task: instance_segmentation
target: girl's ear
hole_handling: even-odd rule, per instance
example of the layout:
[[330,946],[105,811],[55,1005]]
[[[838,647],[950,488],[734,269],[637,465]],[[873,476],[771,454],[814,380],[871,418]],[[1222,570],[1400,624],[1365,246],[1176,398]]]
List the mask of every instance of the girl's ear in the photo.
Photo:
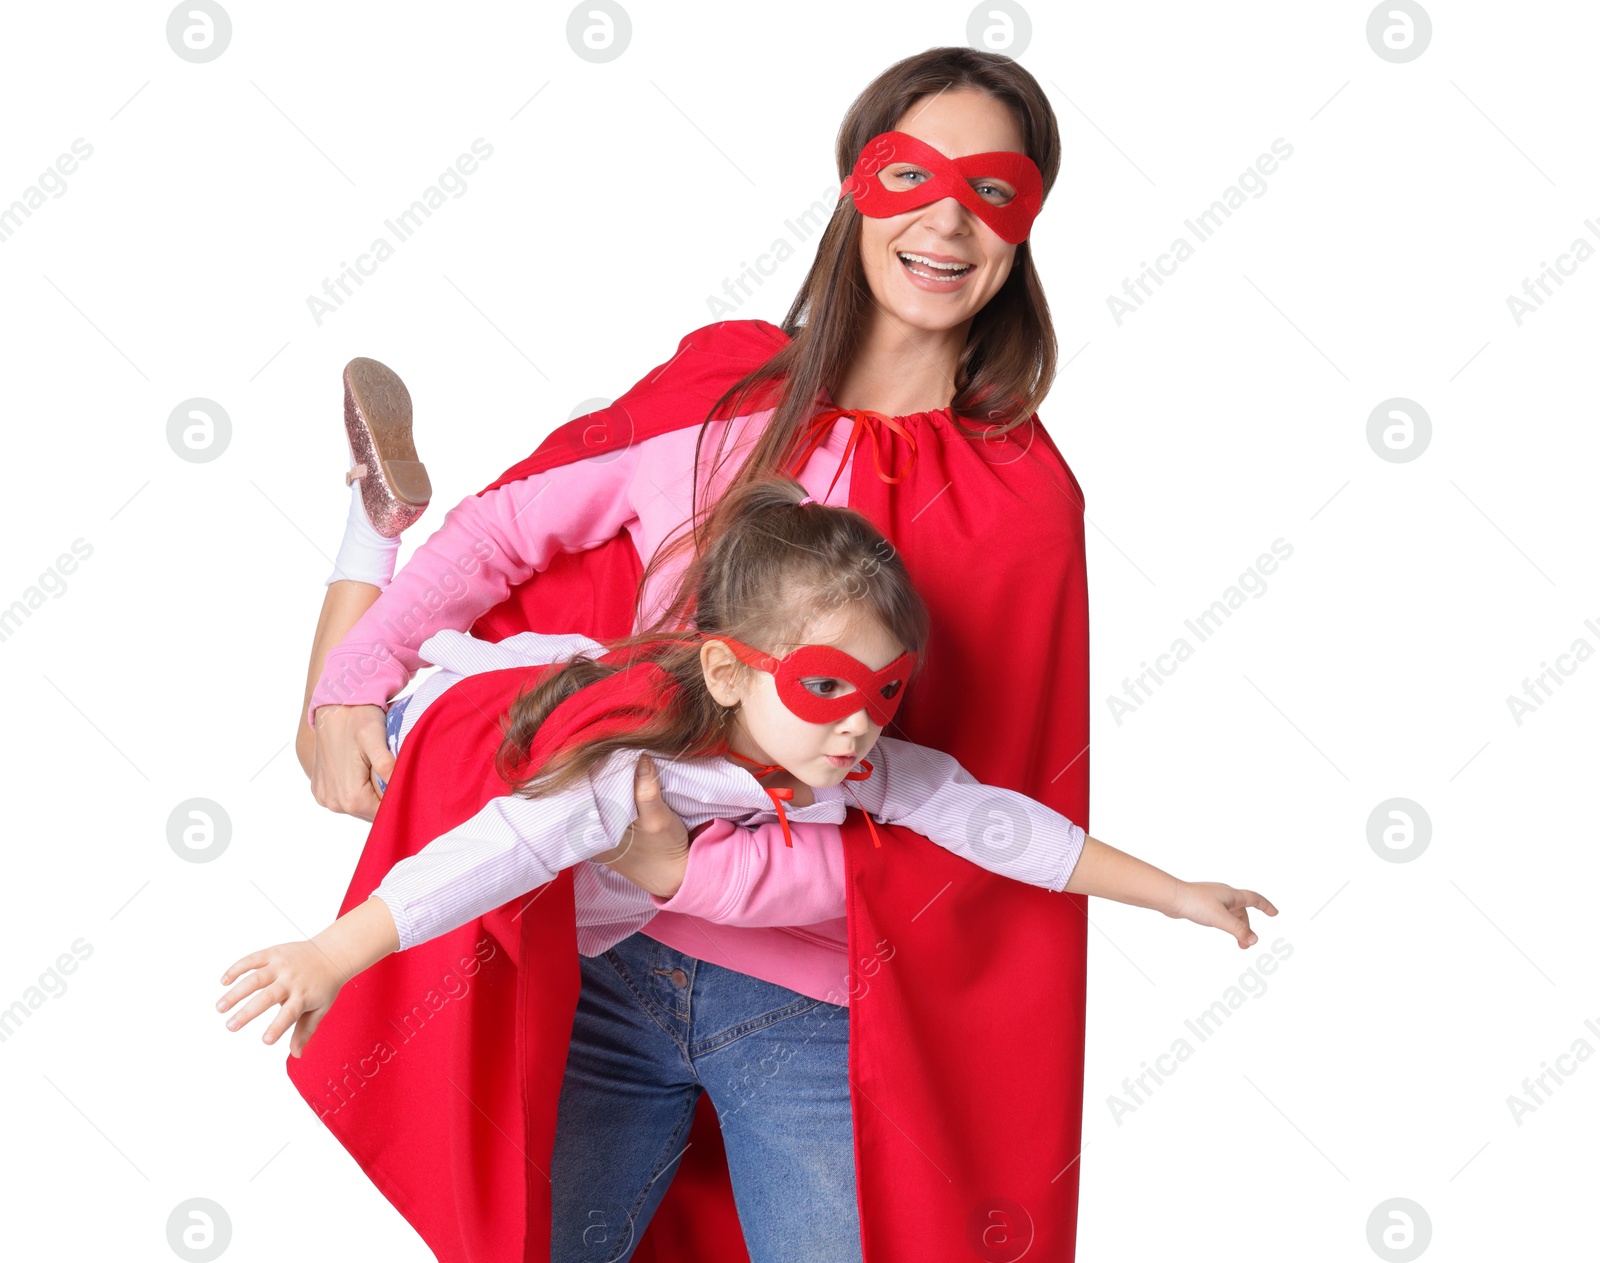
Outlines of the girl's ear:
[[728,708],[738,705],[743,699],[743,676],[740,663],[729,647],[720,640],[706,639],[700,648],[700,664],[708,691],[718,704]]

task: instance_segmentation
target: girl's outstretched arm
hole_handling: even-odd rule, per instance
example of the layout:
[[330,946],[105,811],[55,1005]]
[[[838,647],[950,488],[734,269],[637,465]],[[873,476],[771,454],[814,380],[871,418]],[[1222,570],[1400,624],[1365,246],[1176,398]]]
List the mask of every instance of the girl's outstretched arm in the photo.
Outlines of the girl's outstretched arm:
[[991,872],[1048,889],[1108,898],[1224,930],[1245,949],[1256,943],[1245,909],[1254,907],[1274,916],[1278,910],[1260,894],[1219,883],[1188,883],[1087,835],[1082,827],[1024,794],[980,783],[948,754],[893,738],[881,737],[869,754],[874,774],[854,787],[858,805],[886,823],[905,825]]
[[1067,892],[1091,895],[1164,912],[1169,917],[1186,919],[1233,934],[1242,950],[1254,945],[1258,937],[1249,927],[1247,909],[1254,906],[1272,917],[1278,914],[1274,905],[1255,891],[1237,889],[1222,883],[1187,883],[1133,856],[1126,854],[1091,836],[1086,836],[1081,854],[1063,890]]
[[227,1020],[228,1029],[237,1031],[277,1003],[280,1010],[263,1035],[263,1043],[272,1044],[292,1025],[291,1055],[298,1057],[346,981],[399,948],[399,934],[384,900],[373,896],[309,940],[281,944],[243,957],[223,973],[222,984],[236,983],[217,1003],[218,1012],[226,1012],[248,997],[254,997]]

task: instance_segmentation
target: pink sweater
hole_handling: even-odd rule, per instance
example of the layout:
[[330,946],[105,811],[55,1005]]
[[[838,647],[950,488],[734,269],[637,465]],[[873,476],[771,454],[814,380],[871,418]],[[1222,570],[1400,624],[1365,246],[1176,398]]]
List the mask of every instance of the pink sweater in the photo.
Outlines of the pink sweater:
[[[596,547],[626,529],[643,561],[689,515],[697,427],[691,426],[556,468],[462,501],[416,551],[376,602],[328,656],[308,709],[308,722],[319,705],[387,703],[423,664],[417,647],[437,630],[466,630],[515,586],[543,569],[557,553]],[[672,900],[653,899],[661,912],[641,931],[676,950],[830,1003],[848,1005],[849,981],[842,842],[837,825],[797,824],[792,864],[768,865],[765,852],[777,835],[773,829],[741,830],[719,822],[706,828],[692,844],[683,884]],[[799,475],[800,483],[819,501],[838,472],[829,503],[848,503],[850,470],[840,467],[851,424],[842,418]],[[733,426],[727,473],[709,488],[715,496],[739,462],[738,453],[765,425],[771,410],[712,426],[705,443],[710,452],[724,426]],[[682,561],[665,568],[645,594],[646,621],[656,612],[682,570]],[[557,634],[575,628],[535,628]]]

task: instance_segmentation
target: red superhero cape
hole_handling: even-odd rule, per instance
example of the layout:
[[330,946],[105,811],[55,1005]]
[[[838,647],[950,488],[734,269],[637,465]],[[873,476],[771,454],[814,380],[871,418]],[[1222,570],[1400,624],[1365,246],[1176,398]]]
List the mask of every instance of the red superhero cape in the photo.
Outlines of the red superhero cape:
[[[1081,1128],[1087,916],[1084,899],[1004,880],[903,828],[882,827],[879,850],[854,810],[843,828],[848,877],[850,1075],[864,1262],[1073,1260]],[[289,1074],[300,1092],[441,1260],[498,1263],[547,1258],[555,1114],[579,983],[570,869],[539,890],[449,934],[389,957],[350,982]],[[856,450],[850,500],[896,544],[934,617],[922,672],[897,715],[897,734],[952,753],[980,780],[1031,794],[1088,829],[1088,640],[1082,492],[1035,416],[1006,438],[970,439],[944,410],[905,417]],[[410,733],[341,910],[367,898],[389,868],[505,791],[492,771],[501,715],[529,674],[503,670],[466,678],[437,698]],[[563,426],[493,485],[701,421],[721,391],[783,347],[787,335],[764,321],[725,321],[688,334],[675,356],[610,406]],[[531,629],[611,638],[628,634],[640,563],[623,535],[588,552],[563,555],[474,626],[487,639]],[[638,1263],[736,1263],[746,1259],[712,1102],[703,1097],[680,1167],[634,1257]],[[973,818],[973,836],[999,851],[1028,845],[1000,813]],[[874,473],[874,458],[907,477],[891,485]]]

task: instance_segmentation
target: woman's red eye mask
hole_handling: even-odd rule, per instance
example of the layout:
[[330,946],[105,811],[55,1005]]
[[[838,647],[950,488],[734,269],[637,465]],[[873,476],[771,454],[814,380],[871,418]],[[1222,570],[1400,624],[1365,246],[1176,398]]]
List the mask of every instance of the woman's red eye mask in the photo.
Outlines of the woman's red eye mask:
[[[840,196],[853,195],[859,213],[874,218],[892,217],[948,197],[955,197],[1006,242],[1018,245],[1029,237],[1032,224],[1042,207],[1042,174],[1029,156],[1011,151],[993,151],[951,159],[908,133],[893,131],[880,134],[864,144],[854,169],[842,184]],[[968,181],[987,177],[1001,179],[1013,187],[1016,195],[999,207],[980,196]],[[879,173],[895,162],[905,162],[923,170],[930,178],[912,185],[887,186]]]
[[[724,642],[744,664],[773,675],[779,699],[797,717],[809,723],[834,723],[864,708],[876,725],[886,726],[896,712],[917,659],[910,650],[877,672],[834,646],[804,645],[779,658],[722,635],[708,638]],[[804,680],[837,679],[853,686],[853,690],[830,696],[820,696],[805,687]]]

